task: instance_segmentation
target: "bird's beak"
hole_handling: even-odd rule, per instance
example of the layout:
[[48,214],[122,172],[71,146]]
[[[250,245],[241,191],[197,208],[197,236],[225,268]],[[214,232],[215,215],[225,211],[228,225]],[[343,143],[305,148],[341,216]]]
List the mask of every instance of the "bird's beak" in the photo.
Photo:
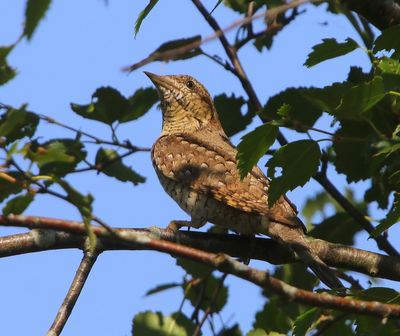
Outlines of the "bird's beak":
[[174,84],[172,80],[166,76],[160,76],[150,72],[144,71],[144,72],[150,79],[159,91],[162,88],[169,89],[171,90],[174,86]]

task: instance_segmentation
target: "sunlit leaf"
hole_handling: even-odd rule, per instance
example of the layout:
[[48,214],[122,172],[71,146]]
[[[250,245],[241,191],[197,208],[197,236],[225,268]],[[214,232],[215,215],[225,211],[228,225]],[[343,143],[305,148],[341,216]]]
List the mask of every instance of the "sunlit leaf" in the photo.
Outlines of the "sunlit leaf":
[[181,313],[175,313],[170,316],[166,316],[159,312],[155,312],[147,311],[138,314],[134,317],[133,321],[132,330],[132,335],[161,336],[188,336],[193,335],[195,329],[195,325],[186,316]]

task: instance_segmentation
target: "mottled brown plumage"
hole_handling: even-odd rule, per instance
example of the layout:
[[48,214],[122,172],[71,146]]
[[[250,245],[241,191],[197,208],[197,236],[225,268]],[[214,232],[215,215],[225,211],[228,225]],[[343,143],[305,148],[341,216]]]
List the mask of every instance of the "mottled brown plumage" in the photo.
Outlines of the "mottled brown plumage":
[[296,209],[285,196],[281,197],[272,208],[268,208],[268,191],[269,181],[256,165],[242,181],[240,178],[236,158],[237,151],[223,131],[210,95],[200,83],[190,76],[159,76],[146,72],[157,88],[159,93],[163,115],[162,134],[152,148],[152,161],[160,181],[165,190],[191,217],[191,221],[178,223],[199,228],[207,222],[226,227],[245,234],[265,234],[291,247],[325,284],[333,288],[341,288],[341,284],[332,271],[310,250],[304,235],[304,226],[298,218]]

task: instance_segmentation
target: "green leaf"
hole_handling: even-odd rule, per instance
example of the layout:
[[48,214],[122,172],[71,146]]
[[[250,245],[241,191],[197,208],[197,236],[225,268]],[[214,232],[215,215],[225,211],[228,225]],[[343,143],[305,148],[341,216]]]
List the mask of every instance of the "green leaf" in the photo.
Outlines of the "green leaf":
[[14,44],[10,46],[4,47],[0,47],[0,85],[2,85],[12,79],[16,76],[16,70],[10,66],[8,64],[6,59],[11,50],[14,48]]
[[229,327],[225,327],[216,335],[219,336],[243,336],[243,334],[238,324],[233,325],[235,326]]
[[267,103],[262,109],[261,116],[270,119],[276,120],[281,118],[285,122],[285,126],[293,128],[300,132],[304,132],[308,130],[308,128],[313,126],[316,121],[321,115],[322,112],[319,107],[314,105],[307,99],[306,94],[309,92],[314,92],[315,88],[289,88],[270,98]]
[[[9,171],[3,172],[5,171],[1,172],[0,173],[0,202],[4,201],[6,198],[13,194],[17,194],[23,190],[24,177],[22,173],[15,171]],[[16,183],[13,182],[15,181]]]
[[[261,311],[257,312],[255,316],[255,321],[252,328],[269,331],[273,331],[285,334],[291,329],[292,325],[292,312],[288,312],[287,308],[291,309],[297,304],[289,303],[282,298],[277,296],[271,296]],[[298,310],[295,308],[295,314],[298,314]]]
[[328,39],[323,39],[323,42],[314,46],[313,51],[309,54],[307,59],[304,65],[308,67],[311,67],[324,61],[341,56],[345,55],[360,47],[353,39],[347,38],[345,42],[341,43],[337,42],[333,37]]
[[0,137],[5,137],[8,144],[18,139],[20,139],[26,136],[28,137],[32,137],[36,130],[39,120],[38,116],[35,114],[30,112],[26,112],[26,107],[24,104],[21,108],[17,109],[11,108],[5,113],[1,115],[0,124]]
[[[183,60],[191,58],[202,54],[202,51],[200,47],[201,43],[201,35],[197,35],[192,37],[174,40],[164,43],[160,46],[146,58],[136,63],[129,67],[128,71],[133,71],[145,65],[155,61],[162,61],[166,62],[172,60]],[[189,48],[186,52],[179,53],[175,52],[179,49],[185,47]]]
[[146,7],[140,12],[137,19],[135,25],[134,30],[135,38],[138,33],[140,28],[143,21],[148,15],[156,4],[157,4],[158,0],[150,0]]
[[101,147],[98,151],[96,155],[95,164],[97,169],[107,175],[115,178],[123,182],[131,182],[135,185],[145,182],[145,178],[140,175],[130,168],[124,165],[120,157],[117,152],[111,149],[105,149]]
[[334,243],[349,245],[353,245],[354,243],[355,234],[359,232],[361,229],[360,225],[349,215],[343,212],[339,212],[325,219],[320,223],[314,226],[314,228],[307,233],[312,237],[322,239]]
[[322,191],[312,196],[307,198],[305,204],[302,209],[302,214],[309,224],[315,214],[320,214],[325,217],[325,213],[324,210],[326,205],[332,203],[332,199],[326,191]]
[[71,107],[74,112],[86,118],[103,122],[109,125],[129,114],[130,108],[129,100],[124,97],[120,92],[113,88],[109,87],[101,87],[96,90],[92,97],[92,103],[86,105],[82,105],[71,103]]
[[178,257],[180,258],[176,258],[176,264],[184,269],[188,274],[192,275],[193,278],[201,278],[205,277],[210,274],[213,270],[213,268],[209,266],[200,263],[187,259],[182,258]]
[[260,328],[255,329],[248,332],[246,336],[268,336],[269,334],[264,330]]
[[87,153],[84,149],[83,145],[79,140],[73,139],[53,139],[42,144],[32,142],[26,156],[36,163],[40,169],[40,175],[53,175],[58,177],[62,177],[74,170],[80,161],[81,162],[85,158]]
[[399,58],[400,56],[400,39],[398,38],[400,35],[400,25],[395,25],[383,31],[380,36],[378,36],[374,43],[373,52],[376,53],[382,50],[384,50],[389,51],[394,50],[394,52],[392,56],[392,58]]
[[44,16],[49,7],[51,0],[28,0],[25,13],[25,19],[24,34],[29,41],[32,37],[32,36],[40,21]]
[[71,103],[71,107],[73,111],[85,118],[99,121],[110,125],[117,121],[122,123],[134,120],[140,117],[144,114],[157,102],[158,98],[156,90],[152,88],[139,88],[131,97],[126,98],[116,89],[109,87],[101,87],[96,90],[92,97],[92,102],[89,104],[80,105],[80,104]]
[[127,114],[122,115],[118,122],[122,123],[138,119],[146,113],[158,100],[158,95],[156,89],[152,88],[140,88],[130,97],[128,98],[130,106],[130,108]]
[[[280,197],[288,191],[305,184],[310,178],[316,174],[319,166],[319,161],[321,154],[319,146],[317,142],[310,140],[298,140],[300,141],[293,142],[279,148],[267,163],[268,171],[268,176],[272,178],[269,189],[269,195],[268,202],[271,207]],[[275,177],[275,167],[282,167],[282,175],[278,177]]]
[[379,101],[383,99],[388,92],[385,87],[385,82],[381,76],[375,76],[372,80],[355,85],[348,82],[338,83],[319,89],[309,90],[304,92],[304,97],[308,99],[313,105],[329,113],[338,118],[356,119],[361,114],[366,112],[376,105]]
[[140,313],[135,316],[133,320],[132,335],[161,336],[188,336],[193,335],[195,329],[195,325],[186,316],[181,313],[175,313],[170,316],[165,316],[160,312],[154,313],[150,311],[145,311],[147,312]]
[[320,313],[320,309],[316,307],[315,307],[306,311],[299,316],[298,316],[294,322],[293,336],[305,336],[315,320],[319,317]]
[[400,194],[396,193],[394,198],[393,205],[391,209],[386,216],[386,218],[382,219],[379,224],[374,230],[371,234],[372,237],[376,237],[380,235],[382,233],[387,230],[392,226],[397,223],[400,222]]
[[372,157],[374,153],[371,145],[374,141],[376,137],[376,134],[367,121],[345,120],[341,120],[341,128],[336,131],[334,138],[336,139],[333,144],[333,148],[336,154],[333,159],[333,162],[338,172],[345,174],[348,182],[355,182],[369,178],[371,176],[369,168],[372,162]]
[[55,183],[56,182],[63,188],[67,195],[67,200],[76,207],[84,218],[91,218],[92,210],[93,196],[89,193],[88,195],[84,195],[77,190],[64,180],[60,179],[55,179]]
[[244,116],[241,112],[241,107],[247,102],[241,97],[235,97],[234,94],[229,97],[225,94],[221,94],[214,98],[214,103],[224,130],[228,137],[229,137],[244,130],[250,123],[254,115],[254,111],[249,108],[247,112]]
[[145,294],[146,297],[149,296],[160,293],[161,292],[166,291],[166,290],[178,287],[181,287],[181,284],[177,283],[168,283],[160,285],[159,285],[147,291]]
[[[185,284],[185,289],[184,289],[186,296],[194,307],[197,307],[204,311],[210,309],[212,313],[220,312],[227,302],[228,294],[228,288],[224,285],[220,286],[221,279],[216,278],[213,276],[209,276],[205,278],[198,282],[189,282]],[[215,294],[218,289],[218,294],[215,298]]]
[[274,142],[278,134],[278,128],[268,123],[258,127],[253,131],[243,136],[241,141],[237,148],[238,148],[237,158],[238,162],[238,166],[241,178],[244,178],[252,169],[256,165],[258,161],[266,152]]
[[367,111],[380,101],[387,93],[385,87],[382,77],[376,75],[371,81],[363,83],[359,85],[354,86],[347,91],[342,98],[341,103],[333,112],[336,117],[344,117],[344,118],[353,116],[358,115]]
[[8,201],[4,208],[3,209],[3,215],[7,216],[8,215],[12,214],[17,215],[23,213],[25,210],[33,200],[34,198],[34,194],[28,192],[28,193],[21,195],[15,197]]

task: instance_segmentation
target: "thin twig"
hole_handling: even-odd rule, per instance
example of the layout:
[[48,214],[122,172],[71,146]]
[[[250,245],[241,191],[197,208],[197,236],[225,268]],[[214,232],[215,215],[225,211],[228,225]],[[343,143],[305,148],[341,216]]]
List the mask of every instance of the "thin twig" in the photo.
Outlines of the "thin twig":
[[84,255],[71,285],[65,298],[60,308],[59,309],[54,321],[47,334],[49,336],[53,336],[60,335],[75,305],[84,285],[95,262],[98,256],[98,251],[91,252],[89,248],[88,251],[85,251]]

